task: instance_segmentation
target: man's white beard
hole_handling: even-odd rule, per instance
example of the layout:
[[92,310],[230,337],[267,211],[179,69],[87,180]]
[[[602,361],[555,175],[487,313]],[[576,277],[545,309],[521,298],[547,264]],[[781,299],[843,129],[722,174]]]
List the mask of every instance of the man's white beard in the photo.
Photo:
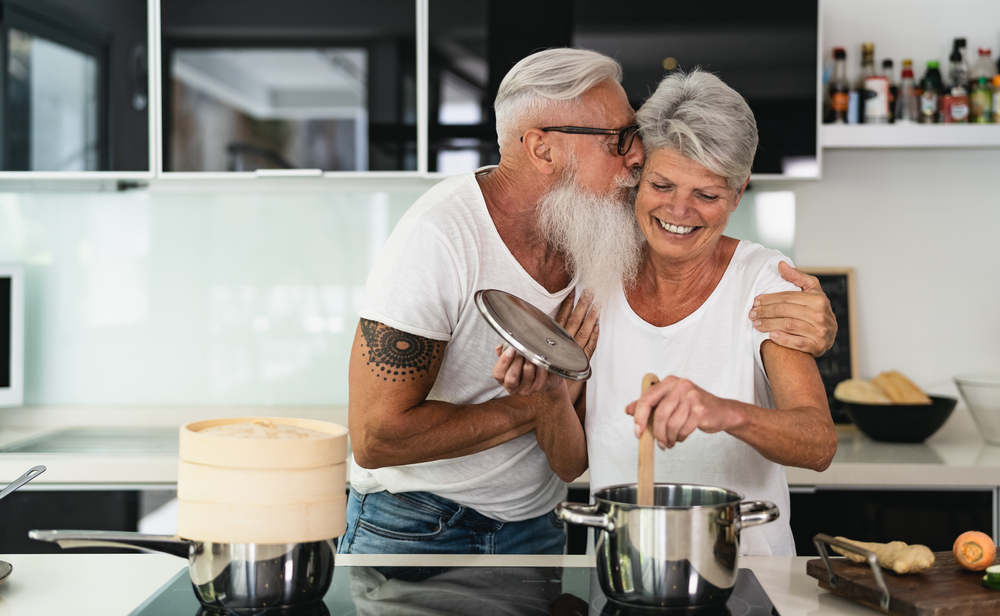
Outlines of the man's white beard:
[[580,275],[582,284],[593,293],[596,303],[604,305],[617,294],[619,288],[629,289],[636,279],[644,248],[645,240],[635,218],[633,203],[638,174],[618,182],[612,195],[604,195],[578,187],[576,183],[575,164],[558,185],[551,189],[538,203],[539,228],[549,244],[567,255],[570,271]]

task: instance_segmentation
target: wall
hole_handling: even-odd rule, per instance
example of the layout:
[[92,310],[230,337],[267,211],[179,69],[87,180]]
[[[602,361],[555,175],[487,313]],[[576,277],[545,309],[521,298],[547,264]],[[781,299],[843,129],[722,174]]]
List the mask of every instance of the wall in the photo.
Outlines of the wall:
[[1000,370],[1000,199],[994,179],[1000,162],[1000,149],[825,151],[822,181],[796,184],[797,228],[795,252],[797,264],[810,266],[852,266],[856,271],[857,340],[860,376],[868,378],[884,370],[899,369],[923,387],[949,393],[951,375],[964,371]]
[[25,400],[27,404],[341,404],[347,400],[347,361],[368,268],[392,227],[420,192],[247,192],[237,192],[184,192],[0,193],[0,260],[26,263],[26,339]]

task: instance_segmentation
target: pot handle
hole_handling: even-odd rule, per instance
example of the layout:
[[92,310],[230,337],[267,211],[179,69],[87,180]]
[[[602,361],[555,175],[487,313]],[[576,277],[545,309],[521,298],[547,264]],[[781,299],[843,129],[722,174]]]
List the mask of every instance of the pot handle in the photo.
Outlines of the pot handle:
[[777,519],[780,514],[777,506],[768,501],[748,501],[740,503],[740,511],[739,516],[735,523],[737,530],[771,522]]
[[192,542],[177,536],[144,534],[133,532],[105,531],[44,530],[30,530],[28,534],[29,538],[40,541],[52,542],[57,544],[64,549],[95,547],[125,547],[170,554],[188,559]]
[[597,514],[597,504],[590,505],[578,503],[564,502],[557,505],[555,509],[556,517],[561,521],[598,528],[610,532],[614,532],[616,528],[615,522],[608,516],[604,514]]

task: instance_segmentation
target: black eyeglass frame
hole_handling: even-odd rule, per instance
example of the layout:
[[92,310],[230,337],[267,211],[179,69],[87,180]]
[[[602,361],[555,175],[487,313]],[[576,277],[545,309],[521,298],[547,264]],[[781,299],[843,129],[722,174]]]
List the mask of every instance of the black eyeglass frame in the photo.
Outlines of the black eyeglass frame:
[[545,132],[558,132],[570,134],[613,135],[618,135],[617,150],[618,155],[625,156],[631,148],[639,129],[638,124],[633,124],[620,129],[604,129],[583,127],[567,126],[547,127],[539,129]]

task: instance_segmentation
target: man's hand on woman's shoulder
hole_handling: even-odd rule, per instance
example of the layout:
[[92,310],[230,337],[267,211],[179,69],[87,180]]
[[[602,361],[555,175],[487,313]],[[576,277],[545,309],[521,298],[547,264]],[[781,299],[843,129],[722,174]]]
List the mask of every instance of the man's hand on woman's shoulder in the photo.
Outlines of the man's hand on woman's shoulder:
[[829,300],[823,291],[817,278],[781,262],[778,269],[783,278],[801,288],[803,292],[786,292],[765,294],[755,298],[754,306],[749,315],[756,330],[770,333],[770,339],[779,345],[808,353],[818,358],[832,347],[838,328]]

